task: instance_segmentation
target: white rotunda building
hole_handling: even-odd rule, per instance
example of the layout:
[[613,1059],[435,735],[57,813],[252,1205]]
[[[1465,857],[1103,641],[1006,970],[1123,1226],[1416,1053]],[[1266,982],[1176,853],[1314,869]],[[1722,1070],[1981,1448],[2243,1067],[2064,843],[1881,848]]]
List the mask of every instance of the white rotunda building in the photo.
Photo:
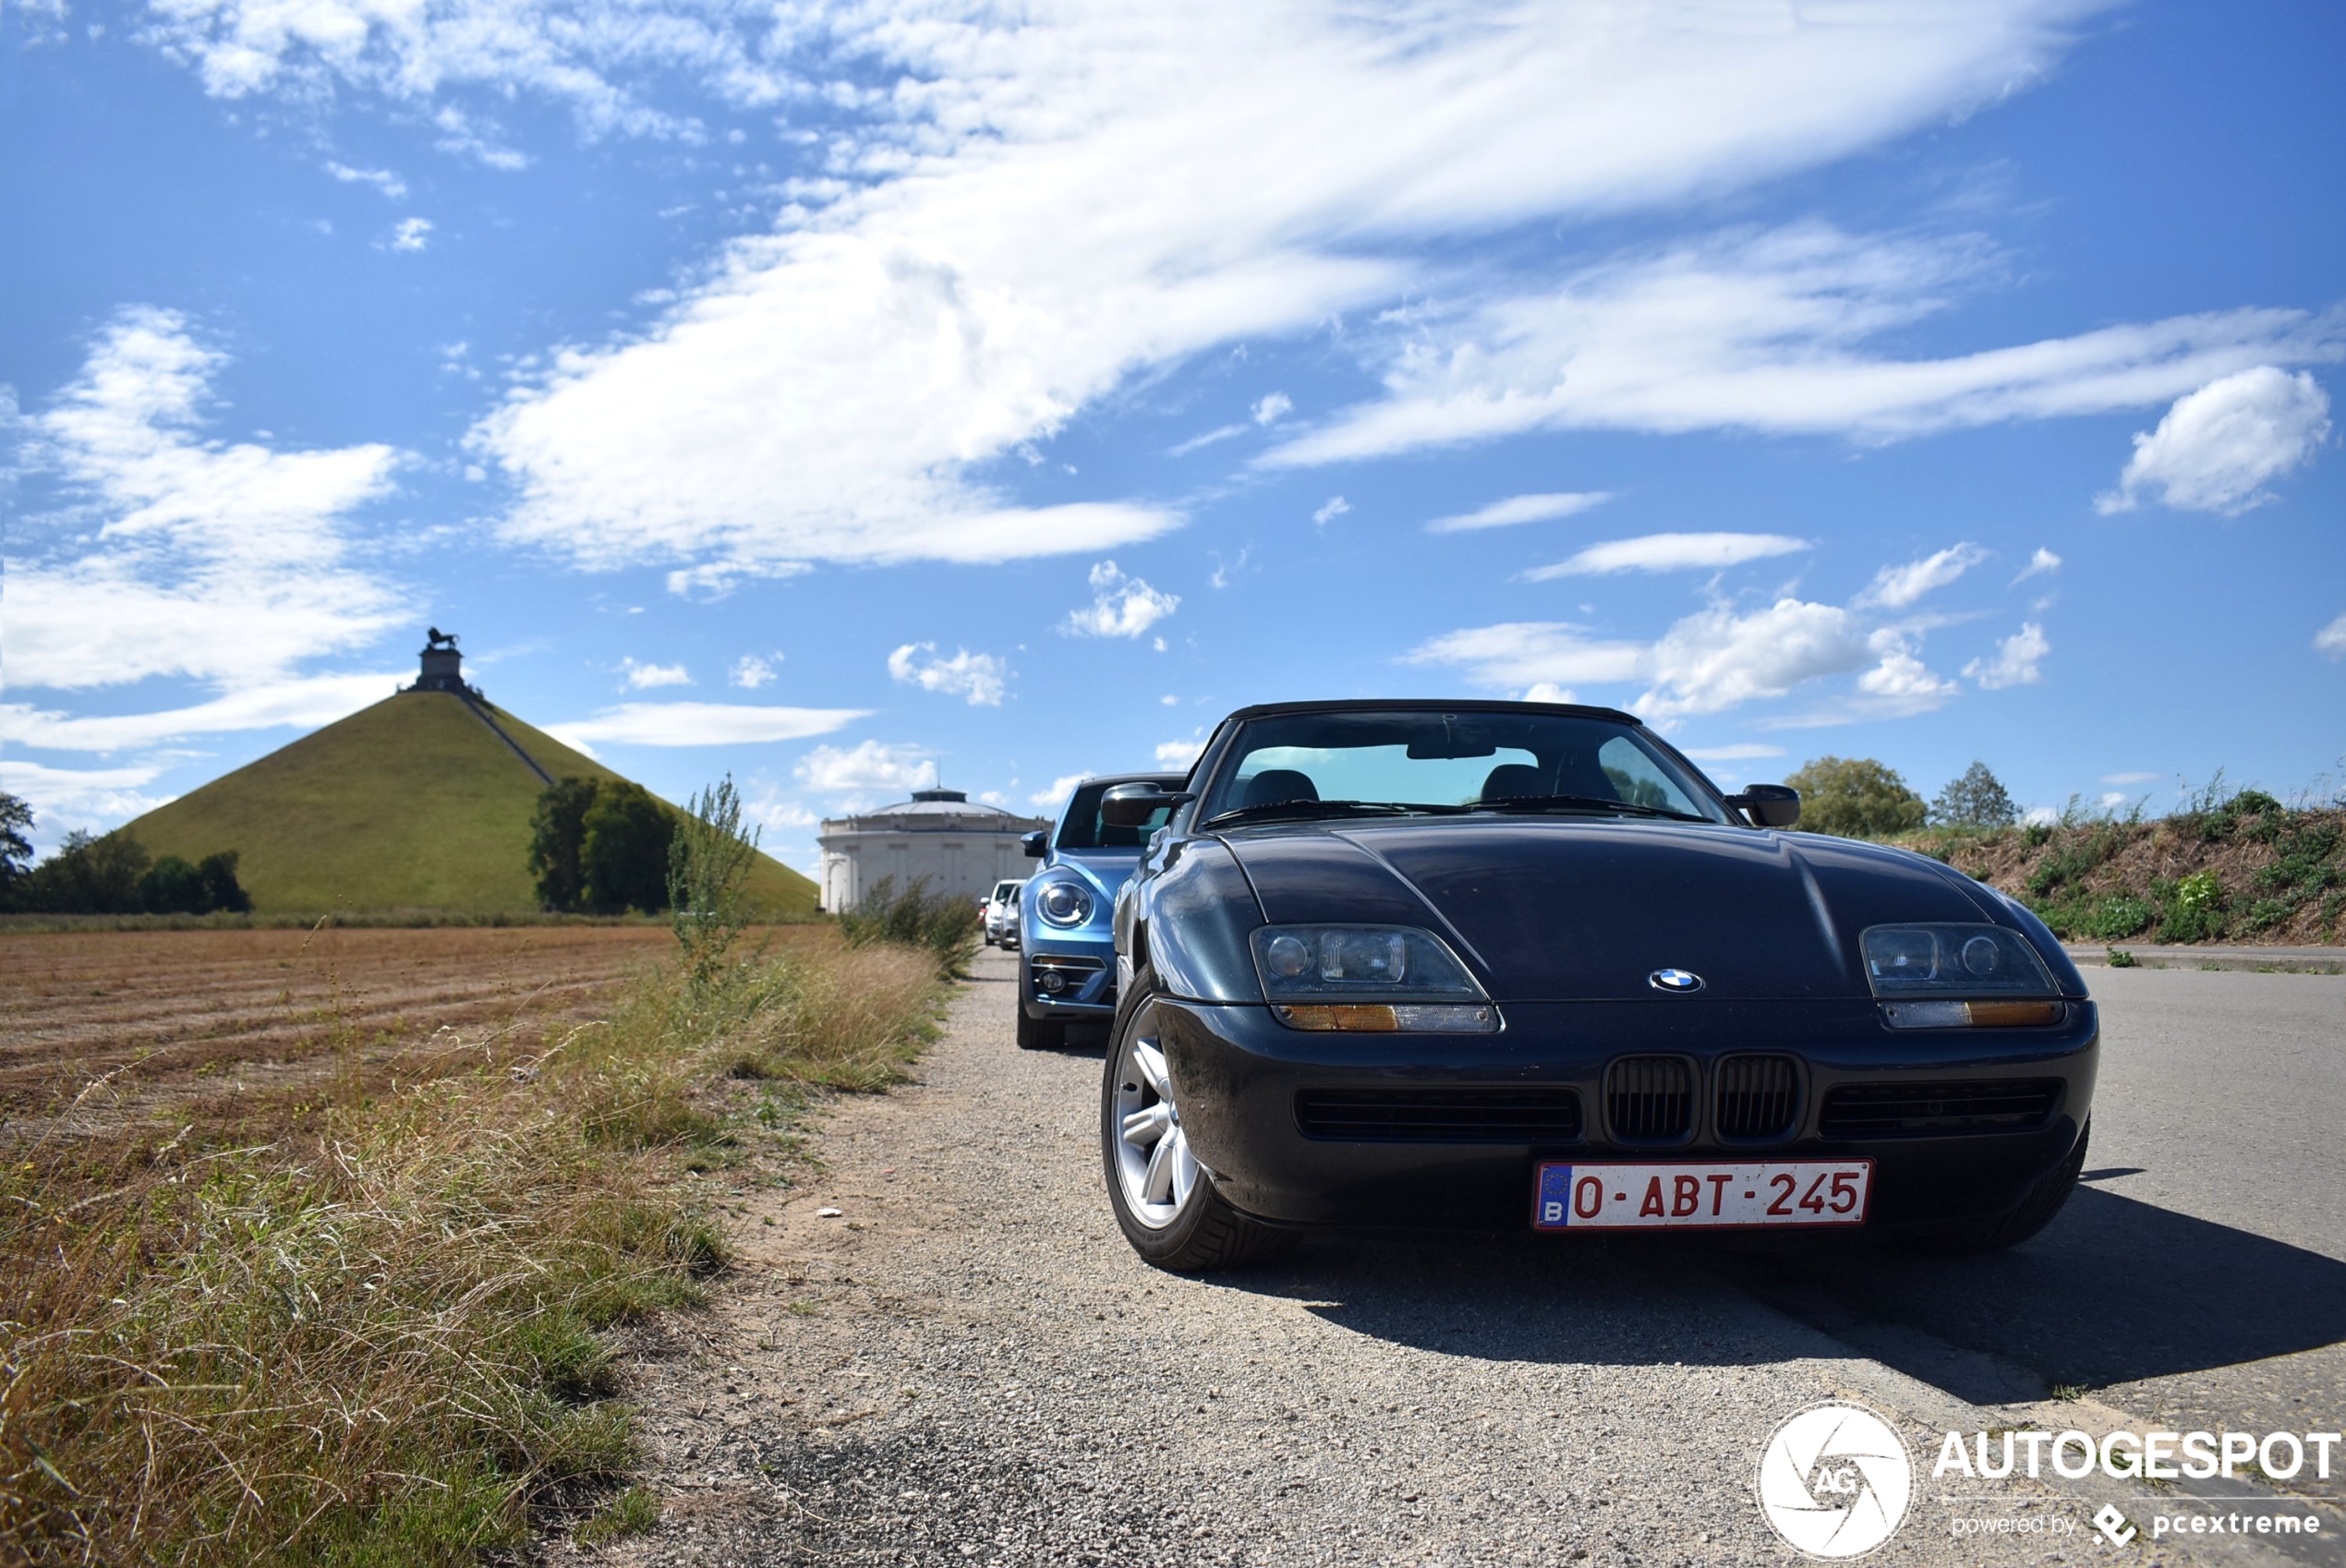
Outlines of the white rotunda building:
[[916,791],[909,801],[821,824],[819,878],[821,908],[831,914],[855,908],[874,884],[890,876],[899,891],[925,877],[931,892],[981,899],[1000,880],[1024,878],[1032,865],[1020,844],[1024,834],[1049,826],[1048,819],[1023,817],[989,804],[969,802],[964,791],[930,788]]

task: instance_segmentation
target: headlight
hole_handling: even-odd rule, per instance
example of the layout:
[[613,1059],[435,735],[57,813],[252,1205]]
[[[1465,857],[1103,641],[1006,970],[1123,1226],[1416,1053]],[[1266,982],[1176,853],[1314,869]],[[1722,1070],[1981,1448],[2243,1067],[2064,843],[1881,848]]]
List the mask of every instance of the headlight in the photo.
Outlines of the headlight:
[[1316,1031],[1490,1032],[1500,1026],[1484,991],[1444,941],[1431,931],[1409,927],[1353,925],[1262,926],[1250,939],[1264,994],[1281,1020],[1295,1028]]
[[1937,923],[1868,927],[1860,936],[1868,982],[1893,1028],[2006,1027],[2041,1026],[2058,1022],[2062,1013],[2056,988],[2039,956],[2020,934],[1995,925]]
[[1044,887],[1036,897],[1036,908],[1043,919],[1052,924],[1063,927],[1080,926],[1089,921],[1094,909],[1091,894],[1081,884],[1070,881],[1054,881]]

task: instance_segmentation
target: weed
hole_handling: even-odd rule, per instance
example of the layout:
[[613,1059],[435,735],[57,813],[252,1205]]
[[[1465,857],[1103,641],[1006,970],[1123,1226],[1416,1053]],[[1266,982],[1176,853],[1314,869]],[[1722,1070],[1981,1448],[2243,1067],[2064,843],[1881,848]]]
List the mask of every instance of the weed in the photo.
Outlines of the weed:
[[647,1487],[639,1485],[631,1487],[611,1498],[575,1533],[579,1543],[588,1545],[601,1544],[648,1533],[657,1526],[663,1508],[658,1492]]
[[2113,969],[2126,969],[2137,966],[2137,960],[2132,952],[2113,946],[2107,948],[2107,964]]
[[899,890],[892,876],[884,876],[873,885],[854,910],[840,916],[840,929],[851,946],[862,947],[876,943],[892,943],[931,951],[944,973],[959,975],[981,938],[981,919],[973,903],[962,897],[931,893],[924,877]]

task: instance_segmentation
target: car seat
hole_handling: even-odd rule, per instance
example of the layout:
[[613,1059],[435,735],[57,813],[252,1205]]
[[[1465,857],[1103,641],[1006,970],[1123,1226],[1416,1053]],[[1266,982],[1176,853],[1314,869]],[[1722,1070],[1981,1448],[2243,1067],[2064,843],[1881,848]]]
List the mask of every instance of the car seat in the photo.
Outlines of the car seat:
[[1505,764],[1493,768],[1482,784],[1479,799],[1483,801],[1535,797],[1551,793],[1538,767],[1521,764]]
[[1249,780],[1240,809],[1296,801],[1315,802],[1320,799],[1315,784],[1307,774],[1296,769],[1266,769]]

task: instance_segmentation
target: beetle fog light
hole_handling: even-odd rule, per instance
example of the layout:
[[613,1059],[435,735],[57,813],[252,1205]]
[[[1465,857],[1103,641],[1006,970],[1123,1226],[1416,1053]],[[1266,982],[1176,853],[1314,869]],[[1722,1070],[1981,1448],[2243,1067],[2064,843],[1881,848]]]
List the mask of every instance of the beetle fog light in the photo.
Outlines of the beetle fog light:
[[1390,1005],[1285,1005],[1273,1007],[1276,1017],[1291,1028],[1313,1031],[1481,1033],[1496,1031],[1500,1023],[1494,1007],[1485,1005],[1444,1005],[1397,1004]]
[[1037,982],[1039,988],[1046,994],[1055,995],[1063,992],[1066,986],[1066,977],[1057,970],[1044,970],[1038,973]]

